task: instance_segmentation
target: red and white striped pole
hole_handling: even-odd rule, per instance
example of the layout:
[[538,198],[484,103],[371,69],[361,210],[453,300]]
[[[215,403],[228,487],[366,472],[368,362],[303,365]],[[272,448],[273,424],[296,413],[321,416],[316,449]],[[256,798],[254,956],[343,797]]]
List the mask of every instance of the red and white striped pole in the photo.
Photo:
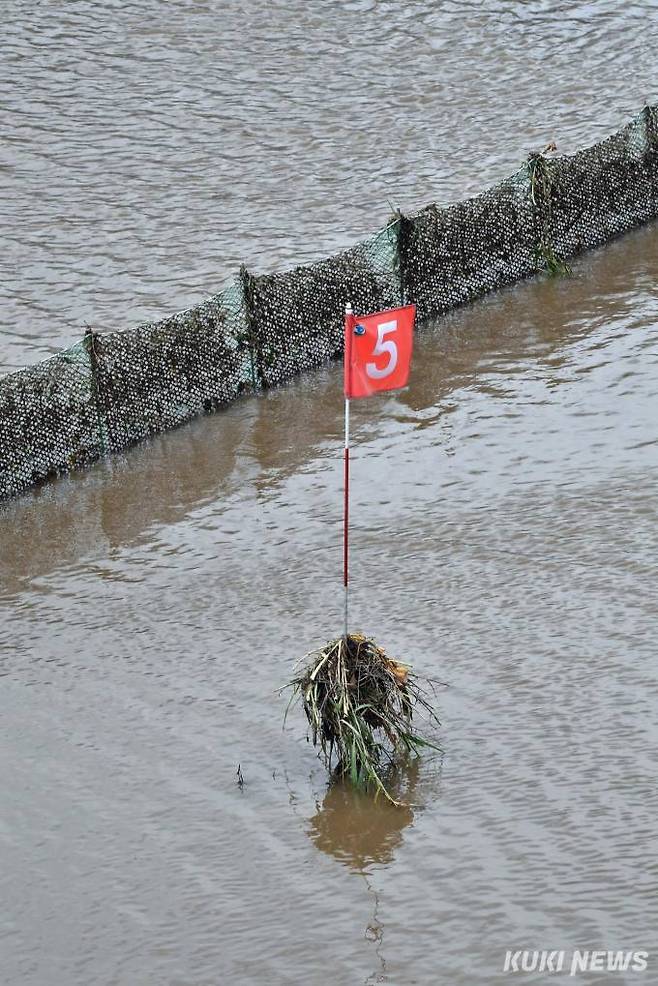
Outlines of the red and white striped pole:
[[345,309],[344,375],[345,411],[344,473],[344,513],[343,536],[343,573],[344,595],[344,629],[346,639],[348,635],[348,612],[349,570],[348,566],[349,558],[349,473],[350,469],[349,454],[349,439],[351,378],[352,337],[355,320],[351,306],[348,302]]

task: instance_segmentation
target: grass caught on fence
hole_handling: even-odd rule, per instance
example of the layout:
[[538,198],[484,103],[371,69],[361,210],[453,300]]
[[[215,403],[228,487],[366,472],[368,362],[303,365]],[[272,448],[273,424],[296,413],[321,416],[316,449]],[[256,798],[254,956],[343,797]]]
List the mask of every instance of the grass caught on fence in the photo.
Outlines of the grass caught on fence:
[[293,692],[288,708],[297,698],[302,700],[313,744],[319,747],[326,766],[347,778],[357,786],[371,790],[397,804],[383,783],[383,772],[394,760],[396,751],[402,750],[417,754],[422,747],[438,748],[435,744],[421,737],[412,724],[414,710],[421,709],[429,722],[440,724],[429,702],[428,691],[435,684],[427,678],[423,682],[407,665],[392,660],[371,639],[359,634],[351,634],[331,641],[324,647],[308,655],[306,664],[289,684]]

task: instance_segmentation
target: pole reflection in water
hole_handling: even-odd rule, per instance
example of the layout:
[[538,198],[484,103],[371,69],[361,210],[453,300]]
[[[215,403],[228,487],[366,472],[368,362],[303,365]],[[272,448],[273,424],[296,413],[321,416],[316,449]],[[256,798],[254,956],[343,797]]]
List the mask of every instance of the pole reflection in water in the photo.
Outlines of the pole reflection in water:
[[[377,869],[390,865],[404,841],[404,831],[413,824],[415,813],[422,811],[422,805],[416,803],[421,793],[427,794],[428,767],[441,760],[427,756],[423,758],[408,757],[400,761],[384,780],[389,791],[401,804],[397,807],[381,797],[375,800],[372,795],[357,789],[339,779],[332,780],[321,803],[316,803],[316,813],[311,817],[308,832],[316,847],[362,876],[373,901],[372,914],[364,930],[364,937],[374,944],[379,966],[364,982],[368,984],[388,981],[385,956],[383,951],[385,928],[381,915],[382,895],[373,882]],[[438,769],[432,779],[433,797],[437,795]]]
[[391,863],[395,850],[402,844],[404,829],[413,822],[415,806],[413,800],[418,781],[419,759],[410,757],[396,772],[397,776],[387,779],[394,797],[404,803],[397,808],[382,797],[375,800],[373,796],[339,780],[332,781],[321,804],[310,821],[309,835],[317,847],[357,872],[367,872],[373,865]]

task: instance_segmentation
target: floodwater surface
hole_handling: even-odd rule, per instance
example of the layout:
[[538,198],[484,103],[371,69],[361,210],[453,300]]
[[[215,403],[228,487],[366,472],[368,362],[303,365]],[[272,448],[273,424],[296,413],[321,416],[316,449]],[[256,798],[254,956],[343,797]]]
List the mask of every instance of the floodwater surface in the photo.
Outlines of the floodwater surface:
[[[377,983],[460,986],[500,983],[507,948],[649,950],[649,972],[569,979],[582,983],[655,981],[658,964],[656,565],[658,550],[658,226],[652,225],[576,261],[573,279],[533,279],[420,328],[409,389],[353,405],[352,620],[394,655],[446,683],[437,696],[442,752],[402,764],[394,786],[409,806],[398,810],[328,783],[296,709],[281,730],[286,698],[277,694],[297,659],[341,630],[341,371],[334,364],[0,506],[0,881],[0,967],[9,986],[189,986]],[[168,313],[215,289],[241,259],[264,271],[328,252],[373,227],[389,196],[402,206],[463,195],[512,171],[527,150],[552,138],[569,150],[616,128],[649,97],[652,4],[555,4],[225,3],[119,4],[10,4],[4,44],[15,64],[3,100],[13,126],[3,184],[16,213],[6,232],[0,345],[7,368],[44,357],[89,321],[105,329]]]

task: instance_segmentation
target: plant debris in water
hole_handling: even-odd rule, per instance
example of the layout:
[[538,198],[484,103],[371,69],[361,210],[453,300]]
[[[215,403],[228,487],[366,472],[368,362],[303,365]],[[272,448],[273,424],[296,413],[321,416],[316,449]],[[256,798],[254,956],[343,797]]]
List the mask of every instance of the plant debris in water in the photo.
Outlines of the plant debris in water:
[[325,647],[308,655],[308,663],[288,685],[294,689],[289,705],[301,697],[313,744],[319,747],[326,766],[330,770],[335,757],[335,771],[359,787],[372,790],[397,804],[384,785],[383,773],[394,760],[395,752],[400,749],[416,754],[423,747],[439,748],[420,737],[412,724],[414,710],[419,706],[430,721],[439,722],[428,700],[426,686],[434,684],[428,678],[423,682],[407,665],[394,661],[370,639],[360,634],[351,634],[329,642]]

